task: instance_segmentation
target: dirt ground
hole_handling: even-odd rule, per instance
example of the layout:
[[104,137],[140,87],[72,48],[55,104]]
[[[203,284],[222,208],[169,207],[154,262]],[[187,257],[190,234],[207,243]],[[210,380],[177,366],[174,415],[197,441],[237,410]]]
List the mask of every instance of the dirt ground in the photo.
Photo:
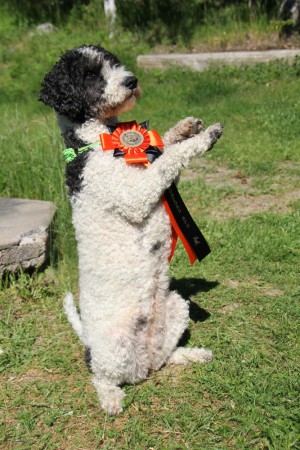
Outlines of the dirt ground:
[[[223,166],[218,166],[215,162],[203,159],[194,161],[194,167],[184,171],[181,177],[182,180],[191,180],[200,177],[207,184],[217,189],[229,189],[233,192],[225,192],[216,208],[210,209],[209,214],[215,218],[222,219],[237,217],[241,219],[245,218],[252,214],[262,213],[271,211],[282,214],[291,211],[291,203],[300,200],[300,183],[296,171],[300,169],[300,165],[296,166],[294,163],[288,162],[280,164],[276,175],[272,177],[272,181],[267,190],[273,193],[260,193],[252,178],[243,176],[242,172]],[[267,177],[261,177],[260,182],[263,183]]]

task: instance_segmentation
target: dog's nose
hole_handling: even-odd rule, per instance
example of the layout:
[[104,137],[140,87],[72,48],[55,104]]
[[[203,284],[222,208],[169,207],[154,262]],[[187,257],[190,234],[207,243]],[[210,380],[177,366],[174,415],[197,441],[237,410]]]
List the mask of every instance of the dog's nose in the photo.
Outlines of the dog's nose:
[[132,76],[129,76],[125,78],[122,84],[127,88],[133,90],[137,87],[138,81],[136,77]]

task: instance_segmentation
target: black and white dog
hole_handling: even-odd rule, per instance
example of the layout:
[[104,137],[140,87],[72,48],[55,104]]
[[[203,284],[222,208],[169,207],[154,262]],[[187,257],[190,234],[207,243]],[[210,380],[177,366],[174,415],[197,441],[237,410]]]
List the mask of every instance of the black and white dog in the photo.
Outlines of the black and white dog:
[[156,370],[166,363],[184,364],[190,361],[202,362],[211,361],[212,353],[206,349],[177,347],[178,342],[188,324],[188,303],[175,292],[169,291],[168,262],[171,246],[171,226],[169,217],[161,201],[162,194],[178,176],[182,167],[186,167],[193,156],[202,154],[213,146],[222,133],[222,125],[216,124],[204,130],[202,121],[190,117],[181,121],[164,135],[164,153],[147,168],[140,164],[128,165],[123,158],[114,158],[112,151],[103,152],[100,145],[93,146],[89,151],[80,152],[80,148],[99,141],[99,133],[109,133],[109,128],[118,122],[117,115],[132,108],[141,93],[137,78],[121,64],[117,57],[101,47],[93,46],[83,46],[66,52],[45,77],[39,99],[55,109],[66,145],[75,149],[77,156],[66,167],[66,180],[73,209],[73,220],[78,245],[80,284],[80,317],[77,311],[71,294],[67,295],[64,304],[68,318],[84,345],[90,349],[93,379],[102,407],[111,415],[121,412],[123,392],[119,386],[125,383],[134,383],[146,378],[150,370]]

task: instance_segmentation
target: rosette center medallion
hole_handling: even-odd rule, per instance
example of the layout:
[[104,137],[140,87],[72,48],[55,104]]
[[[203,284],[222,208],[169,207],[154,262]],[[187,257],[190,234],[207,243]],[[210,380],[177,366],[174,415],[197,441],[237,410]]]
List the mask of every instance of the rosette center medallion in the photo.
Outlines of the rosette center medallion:
[[138,131],[128,130],[129,131],[124,131],[120,136],[119,138],[121,143],[126,147],[134,148],[139,146],[144,142],[144,138],[143,134]]

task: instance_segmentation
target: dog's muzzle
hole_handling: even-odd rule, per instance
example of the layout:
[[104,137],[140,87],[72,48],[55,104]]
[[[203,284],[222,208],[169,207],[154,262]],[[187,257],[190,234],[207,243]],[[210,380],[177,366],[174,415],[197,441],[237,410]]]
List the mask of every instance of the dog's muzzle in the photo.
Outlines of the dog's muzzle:
[[122,85],[126,87],[128,89],[132,91],[134,91],[137,87],[138,83],[138,79],[134,76],[127,76],[122,83]]

